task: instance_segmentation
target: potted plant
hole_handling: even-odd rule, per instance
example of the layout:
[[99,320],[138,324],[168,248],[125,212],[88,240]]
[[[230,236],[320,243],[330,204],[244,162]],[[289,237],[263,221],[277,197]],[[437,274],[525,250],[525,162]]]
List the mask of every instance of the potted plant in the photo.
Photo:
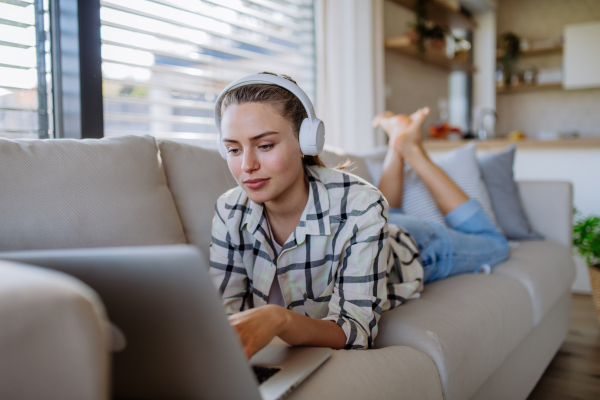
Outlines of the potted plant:
[[510,88],[512,77],[515,70],[516,64],[520,56],[520,52],[521,40],[519,36],[511,32],[502,34],[499,38],[499,43],[502,54],[500,60],[504,77],[504,84],[506,88]]
[[413,29],[407,33],[412,42],[416,42],[420,57],[424,57],[426,50],[426,44],[429,43],[434,49],[441,50],[444,48],[446,35],[450,34],[450,29],[446,26],[438,24],[428,20],[427,5],[433,0],[415,0],[416,21],[408,25]]
[[600,217],[596,216],[589,216],[586,218],[575,221],[573,234],[573,244],[579,254],[586,260],[588,267],[592,289],[592,297],[600,323]]

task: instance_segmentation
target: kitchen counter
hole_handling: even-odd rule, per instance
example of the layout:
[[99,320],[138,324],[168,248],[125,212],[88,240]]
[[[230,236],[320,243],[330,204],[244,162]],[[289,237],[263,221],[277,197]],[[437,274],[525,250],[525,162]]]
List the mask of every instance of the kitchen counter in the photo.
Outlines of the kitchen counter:
[[[476,145],[478,150],[499,150],[515,142],[519,149],[536,150],[540,150],[549,149],[553,150],[560,149],[600,149],[600,136],[598,137],[586,137],[570,139],[544,140],[534,140],[530,139],[517,141],[510,141],[506,139],[476,140]],[[425,148],[429,151],[440,151],[449,150],[463,145],[469,142],[469,140],[462,140],[454,141],[438,139],[424,140]]]

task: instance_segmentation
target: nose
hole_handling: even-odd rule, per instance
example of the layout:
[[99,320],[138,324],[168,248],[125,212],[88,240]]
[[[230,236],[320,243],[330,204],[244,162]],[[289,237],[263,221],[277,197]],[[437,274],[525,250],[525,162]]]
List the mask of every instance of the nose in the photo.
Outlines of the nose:
[[257,158],[255,154],[252,150],[248,150],[250,151],[244,151],[243,158],[242,166],[242,170],[246,173],[249,173],[258,169],[260,165]]

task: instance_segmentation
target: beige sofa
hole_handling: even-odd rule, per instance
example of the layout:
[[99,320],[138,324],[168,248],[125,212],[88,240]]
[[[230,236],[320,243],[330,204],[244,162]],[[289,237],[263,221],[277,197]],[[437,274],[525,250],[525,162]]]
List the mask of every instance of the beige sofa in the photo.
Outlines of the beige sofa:
[[[576,274],[570,252],[572,195],[571,185],[563,182],[519,182],[520,193],[533,228],[544,235],[547,240],[526,242],[511,250],[510,260],[496,267],[490,275],[467,274],[428,284],[421,297],[382,315],[374,349],[365,351],[339,351],[290,395],[289,399],[525,399],[566,337],[570,316],[570,287]],[[189,143],[156,140],[145,135],[92,140],[0,141],[0,252],[38,249],[194,244],[207,256],[215,199],[236,183],[217,152]],[[101,301],[91,288],[64,274],[3,260],[0,253],[0,398],[21,399],[104,399],[110,396],[107,318]],[[354,174],[370,180],[363,157],[349,156],[355,164]],[[329,152],[324,158],[331,166],[347,158]],[[368,157],[381,157],[381,152]]]

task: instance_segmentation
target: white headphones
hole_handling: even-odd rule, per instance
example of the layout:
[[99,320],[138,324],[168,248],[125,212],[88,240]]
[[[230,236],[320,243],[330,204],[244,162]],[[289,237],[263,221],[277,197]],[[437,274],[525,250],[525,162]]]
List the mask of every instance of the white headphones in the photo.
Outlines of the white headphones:
[[218,151],[225,160],[227,157],[227,151],[222,141],[221,132],[221,119],[219,109],[221,98],[231,89],[247,85],[256,84],[273,84],[285,88],[295,95],[302,103],[309,117],[304,119],[301,125],[299,133],[299,139],[301,150],[304,155],[319,155],[323,150],[325,135],[324,125],[322,121],[316,117],[313,106],[305,92],[298,86],[292,82],[282,77],[268,74],[254,74],[236,80],[228,85],[221,93],[217,99],[215,105],[215,123],[219,132],[217,140]]

